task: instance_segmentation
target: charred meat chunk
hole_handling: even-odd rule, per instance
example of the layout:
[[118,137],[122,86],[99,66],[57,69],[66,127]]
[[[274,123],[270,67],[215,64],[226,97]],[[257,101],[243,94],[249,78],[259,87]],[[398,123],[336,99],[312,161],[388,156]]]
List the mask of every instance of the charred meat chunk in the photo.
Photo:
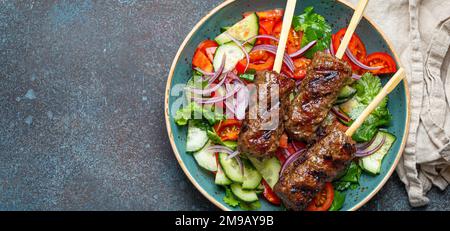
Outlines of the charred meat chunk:
[[308,67],[307,74],[305,78],[300,85],[299,93],[290,104],[284,117],[286,131],[290,137],[296,140],[303,141],[310,143],[315,140],[316,131],[329,112],[336,100],[339,92],[341,88],[350,83],[351,79],[352,71],[348,64],[328,54],[321,52],[317,52],[312,60],[312,64]]
[[[238,140],[238,147],[240,152],[249,154],[255,157],[262,157],[271,156],[277,149],[279,145],[279,137],[283,134],[284,130],[282,115],[284,115],[291,91],[295,88],[295,82],[291,79],[282,74],[270,71],[263,71],[256,74],[254,82],[256,87],[250,92],[250,105],[242,125]],[[276,104],[270,103],[277,100]],[[271,93],[276,92],[273,96]],[[265,97],[265,100],[260,100]]]
[[347,169],[354,157],[356,150],[355,142],[350,138],[339,128],[335,127],[331,132],[309,148],[302,157],[293,162],[282,172],[279,180],[274,187],[275,192],[283,202],[286,208],[297,211],[304,210],[318,192],[322,190],[326,182],[330,182]]

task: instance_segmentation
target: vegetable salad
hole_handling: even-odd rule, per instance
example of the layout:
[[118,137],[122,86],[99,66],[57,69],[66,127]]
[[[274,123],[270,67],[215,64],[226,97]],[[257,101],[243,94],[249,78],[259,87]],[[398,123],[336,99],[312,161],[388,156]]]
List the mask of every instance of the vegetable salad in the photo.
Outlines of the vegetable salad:
[[[188,126],[186,151],[194,157],[200,167],[210,172],[213,181],[224,188],[225,195],[223,201],[231,207],[239,207],[245,210],[256,210],[261,206],[259,197],[263,198],[275,206],[282,206],[281,201],[272,190],[279,177],[283,165],[290,156],[307,147],[304,143],[291,140],[285,135],[281,136],[279,149],[274,157],[262,161],[238,152],[237,141],[248,103],[245,95],[246,85],[253,82],[256,71],[271,70],[274,64],[276,49],[282,26],[283,10],[275,9],[258,12],[247,12],[243,14],[243,19],[233,25],[223,27],[217,37],[203,41],[198,46],[192,58],[193,75],[186,85],[185,96],[188,102],[177,111],[174,120],[178,126]],[[307,210],[318,211],[328,210],[333,211],[340,210],[345,202],[346,190],[359,188],[360,175],[365,172],[371,174],[379,174],[383,158],[387,153],[395,140],[395,136],[379,129],[389,125],[391,116],[387,108],[387,97],[352,137],[358,143],[357,160],[352,163],[344,175],[334,182],[327,183],[326,187],[311,203]],[[391,56],[385,53],[378,52],[368,55],[364,44],[356,33],[352,38],[344,58],[352,67],[354,83],[344,88],[339,94],[333,113],[341,122],[340,126],[349,126],[361,113],[382,88],[380,79],[377,75],[394,73],[397,67]],[[305,77],[307,68],[315,51],[326,51],[332,54],[336,51],[347,28],[340,29],[336,34],[332,34],[332,28],[324,17],[314,12],[314,7],[306,7],[301,15],[295,15],[289,34],[282,70],[283,74],[299,82]],[[231,89],[226,84],[235,84]]]

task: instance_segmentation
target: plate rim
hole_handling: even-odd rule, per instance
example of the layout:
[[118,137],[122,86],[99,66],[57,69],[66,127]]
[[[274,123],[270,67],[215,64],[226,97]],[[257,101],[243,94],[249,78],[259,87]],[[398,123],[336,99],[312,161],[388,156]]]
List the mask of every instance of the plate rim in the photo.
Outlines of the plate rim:
[[[237,0],[226,0],[207,13],[202,19],[200,19],[187,35],[181,44],[172,62],[166,84],[165,93],[164,108],[166,127],[172,149],[173,152],[180,166],[187,177],[201,194],[217,207],[225,211],[230,211],[232,210],[225,206],[209,194],[197,181],[191,174],[182,160],[174,139],[170,123],[169,108],[169,97],[171,84],[175,68],[180,56],[186,45],[193,35],[204,23],[207,20],[218,11]],[[410,93],[406,77],[403,81],[406,99],[406,112],[405,127],[402,142],[393,164],[392,165],[389,170],[377,186],[361,201],[346,211],[353,211],[357,210],[364,205],[375,196],[386,183],[389,178],[391,177],[399,162],[405,148],[407,138],[409,133],[410,117]],[[399,66],[403,66],[400,59],[391,42],[386,35],[374,21],[365,14],[363,16],[375,29],[381,36],[388,46],[395,59]],[[340,3],[354,10],[355,6],[345,0],[337,0],[336,3]]]

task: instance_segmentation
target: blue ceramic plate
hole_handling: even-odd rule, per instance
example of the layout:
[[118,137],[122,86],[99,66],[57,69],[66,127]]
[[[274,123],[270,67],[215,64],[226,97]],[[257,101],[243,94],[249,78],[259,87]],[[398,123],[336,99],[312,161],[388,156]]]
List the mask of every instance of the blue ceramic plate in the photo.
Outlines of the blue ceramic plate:
[[[221,27],[233,24],[241,19],[243,12],[252,11],[259,11],[277,8],[285,8],[286,1],[261,0],[249,2],[245,1],[226,1],[214,9],[199,22],[188,35],[180,47],[171,67],[166,88],[165,101],[165,114],[168,133],[173,150],[180,165],[187,176],[197,189],[210,201],[223,210],[239,210],[239,208],[232,208],[223,202],[224,192],[223,188],[215,185],[213,176],[199,167],[192,156],[185,153],[186,133],[186,128],[177,126],[171,116],[171,109],[179,98],[180,92],[171,88],[177,84],[186,83],[191,76],[191,60],[197,45],[206,38],[213,38],[219,34]],[[394,171],[403,150],[408,131],[409,117],[408,109],[409,94],[406,82],[397,87],[389,96],[389,109],[393,116],[392,122],[388,130],[396,136],[397,140],[383,161],[381,173],[377,176],[363,175],[360,181],[361,185],[358,189],[348,191],[346,200],[342,210],[355,210],[361,207],[377,193]],[[302,13],[304,8],[308,6],[314,6],[315,11],[324,16],[331,25],[335,34],[340,28],[346,27],[353,13],[353,7],[344,2],[329,0],[303,0],[297,2],[296,15]],[[378,51],[390,53],[399,64],[398,56],[394,52],[386,37],[366,16],[360,23],[356,31],[366,46],[368,54]],[[261,210],[280,210],[280,207],[274,206],[261,199],[262,206]],[[385,76],[382,81],[386,82],[389,76]]]

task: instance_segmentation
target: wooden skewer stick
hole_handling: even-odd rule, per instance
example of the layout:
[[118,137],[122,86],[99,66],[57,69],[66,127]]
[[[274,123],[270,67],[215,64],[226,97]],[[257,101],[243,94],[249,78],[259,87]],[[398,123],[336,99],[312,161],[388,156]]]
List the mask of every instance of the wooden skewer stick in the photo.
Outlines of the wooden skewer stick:
[[355,32],[356,28],[360,21],[362,17],[369,0],[360,0],[356,8],[349,25],[343,38],[340,44],[338,51],[336,53],[336,57],[341,60],[343,56],[352,37],[354,32]]
[[294,14],[296,4],[296,0],[288,0],[286,6],[284,15],[283,20],[282,29],[279,40],[278,45],[275,61],[274,62],[273,71],[280,73],[283,62],[284,53],[285,53],[286,44],[291,26],[292,21]]
[[403,68],[400,68],[396,73],[388,82],[373,100],[362,113],[353,123],[346,131],[346,135],[349,137],[353,136],[353,135],[358,128],[362,125],[365,120],[378,106],[385,97],[393,90],[394,90],[397,85],[403,80],[405,76],[405,72]]

